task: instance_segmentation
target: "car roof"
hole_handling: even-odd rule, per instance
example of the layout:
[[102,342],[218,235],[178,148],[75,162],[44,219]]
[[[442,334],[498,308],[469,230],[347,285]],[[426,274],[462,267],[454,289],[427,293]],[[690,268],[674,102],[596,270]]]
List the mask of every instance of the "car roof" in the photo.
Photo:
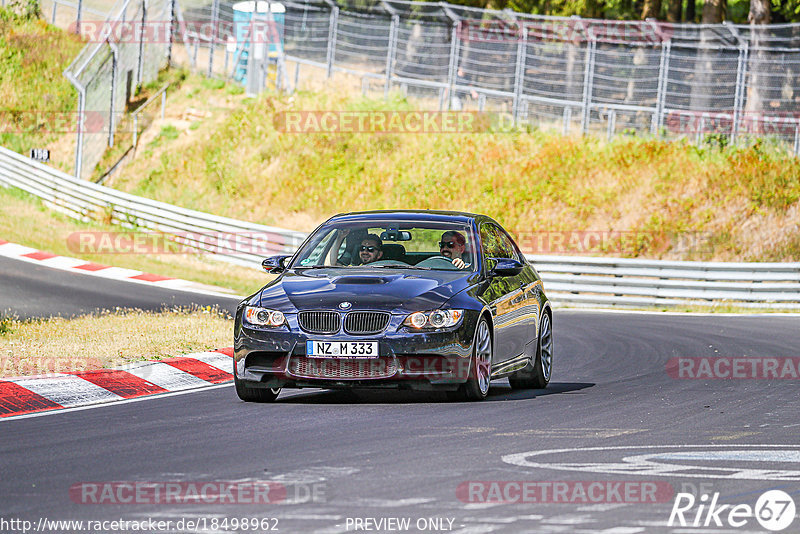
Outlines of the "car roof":
[[430,210],[374,210],[372,211],[367,211],[339,214],[332,217],[326,222],[359,221],[385,220],[391,218],[403,219],[409,221],[443,221],[468,224],[474,221],[491,218],[484,215],[454,211]]

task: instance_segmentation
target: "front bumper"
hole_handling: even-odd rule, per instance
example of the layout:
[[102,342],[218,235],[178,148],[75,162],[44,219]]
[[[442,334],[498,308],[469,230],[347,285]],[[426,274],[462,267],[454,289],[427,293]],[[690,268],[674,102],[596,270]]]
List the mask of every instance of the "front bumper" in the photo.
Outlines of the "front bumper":
[[[404,316],[394,315],[384,332],[378,335],[356,336],[344,334],[324,335],[309,334],[301,330],[296,322],[296,315],[287,315],[288,327],[273,329],[260,328],[241,324],[238,316],[235,334],[234,355],[237,379],[246,382],[248,387],[285,388],[383,388],[425,390],[453,390],[467,380],[470,366],[475,319],[468,312],[459,326],[435,331],[413,331],[401,325]],[[344,341],[375,340],[379,342],[379,358],[362,358],[306,357],[306,344],[307,340]]]

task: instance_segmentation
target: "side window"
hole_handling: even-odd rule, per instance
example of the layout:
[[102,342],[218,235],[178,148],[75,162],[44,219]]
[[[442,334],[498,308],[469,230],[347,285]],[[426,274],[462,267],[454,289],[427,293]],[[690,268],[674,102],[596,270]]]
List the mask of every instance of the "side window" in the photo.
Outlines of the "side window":
[[485,257],[502,257],[499,239],[496,230],[492,225],[487,223],[481,226],[480,231],[483,252]]
[[488,257],[516,259],[519,260],[516,248],[507,234],[500,228],[492,224],[484,224],[481,228],[481,237],[483,244],[484,254]]
[[497,232],[500,243],[500,246],[502,250],[502,256],[498,256],[500,257],[514,259],[521,261],[517,249],[514,244],[510,237],[505,231],[499,228],[494,228]]

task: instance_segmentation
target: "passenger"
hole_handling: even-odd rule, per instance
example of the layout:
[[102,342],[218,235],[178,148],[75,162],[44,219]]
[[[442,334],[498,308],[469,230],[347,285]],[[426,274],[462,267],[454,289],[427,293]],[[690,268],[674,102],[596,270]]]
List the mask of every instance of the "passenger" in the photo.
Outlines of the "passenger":
[[369,234],[362,239],[361,244],[358,250],[360,259],[362,264],[367,264],[378,260],[383,257],[382,242],[378,236],[374,234]]
[[462,257],[466,249],[466,241],[464,236],[458,231],[445,231],[439,244],[441,255],[451,259],[453,265],[459,269],[463,269],[469,266]]

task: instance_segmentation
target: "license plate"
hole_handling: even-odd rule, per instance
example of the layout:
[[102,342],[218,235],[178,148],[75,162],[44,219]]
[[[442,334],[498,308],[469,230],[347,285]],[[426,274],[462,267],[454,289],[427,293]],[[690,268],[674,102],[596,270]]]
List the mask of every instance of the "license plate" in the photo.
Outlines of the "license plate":
[[379,355],[377,341],[307,341],[306,348],[306,355],[310,357],[362,358],[377,358]]

